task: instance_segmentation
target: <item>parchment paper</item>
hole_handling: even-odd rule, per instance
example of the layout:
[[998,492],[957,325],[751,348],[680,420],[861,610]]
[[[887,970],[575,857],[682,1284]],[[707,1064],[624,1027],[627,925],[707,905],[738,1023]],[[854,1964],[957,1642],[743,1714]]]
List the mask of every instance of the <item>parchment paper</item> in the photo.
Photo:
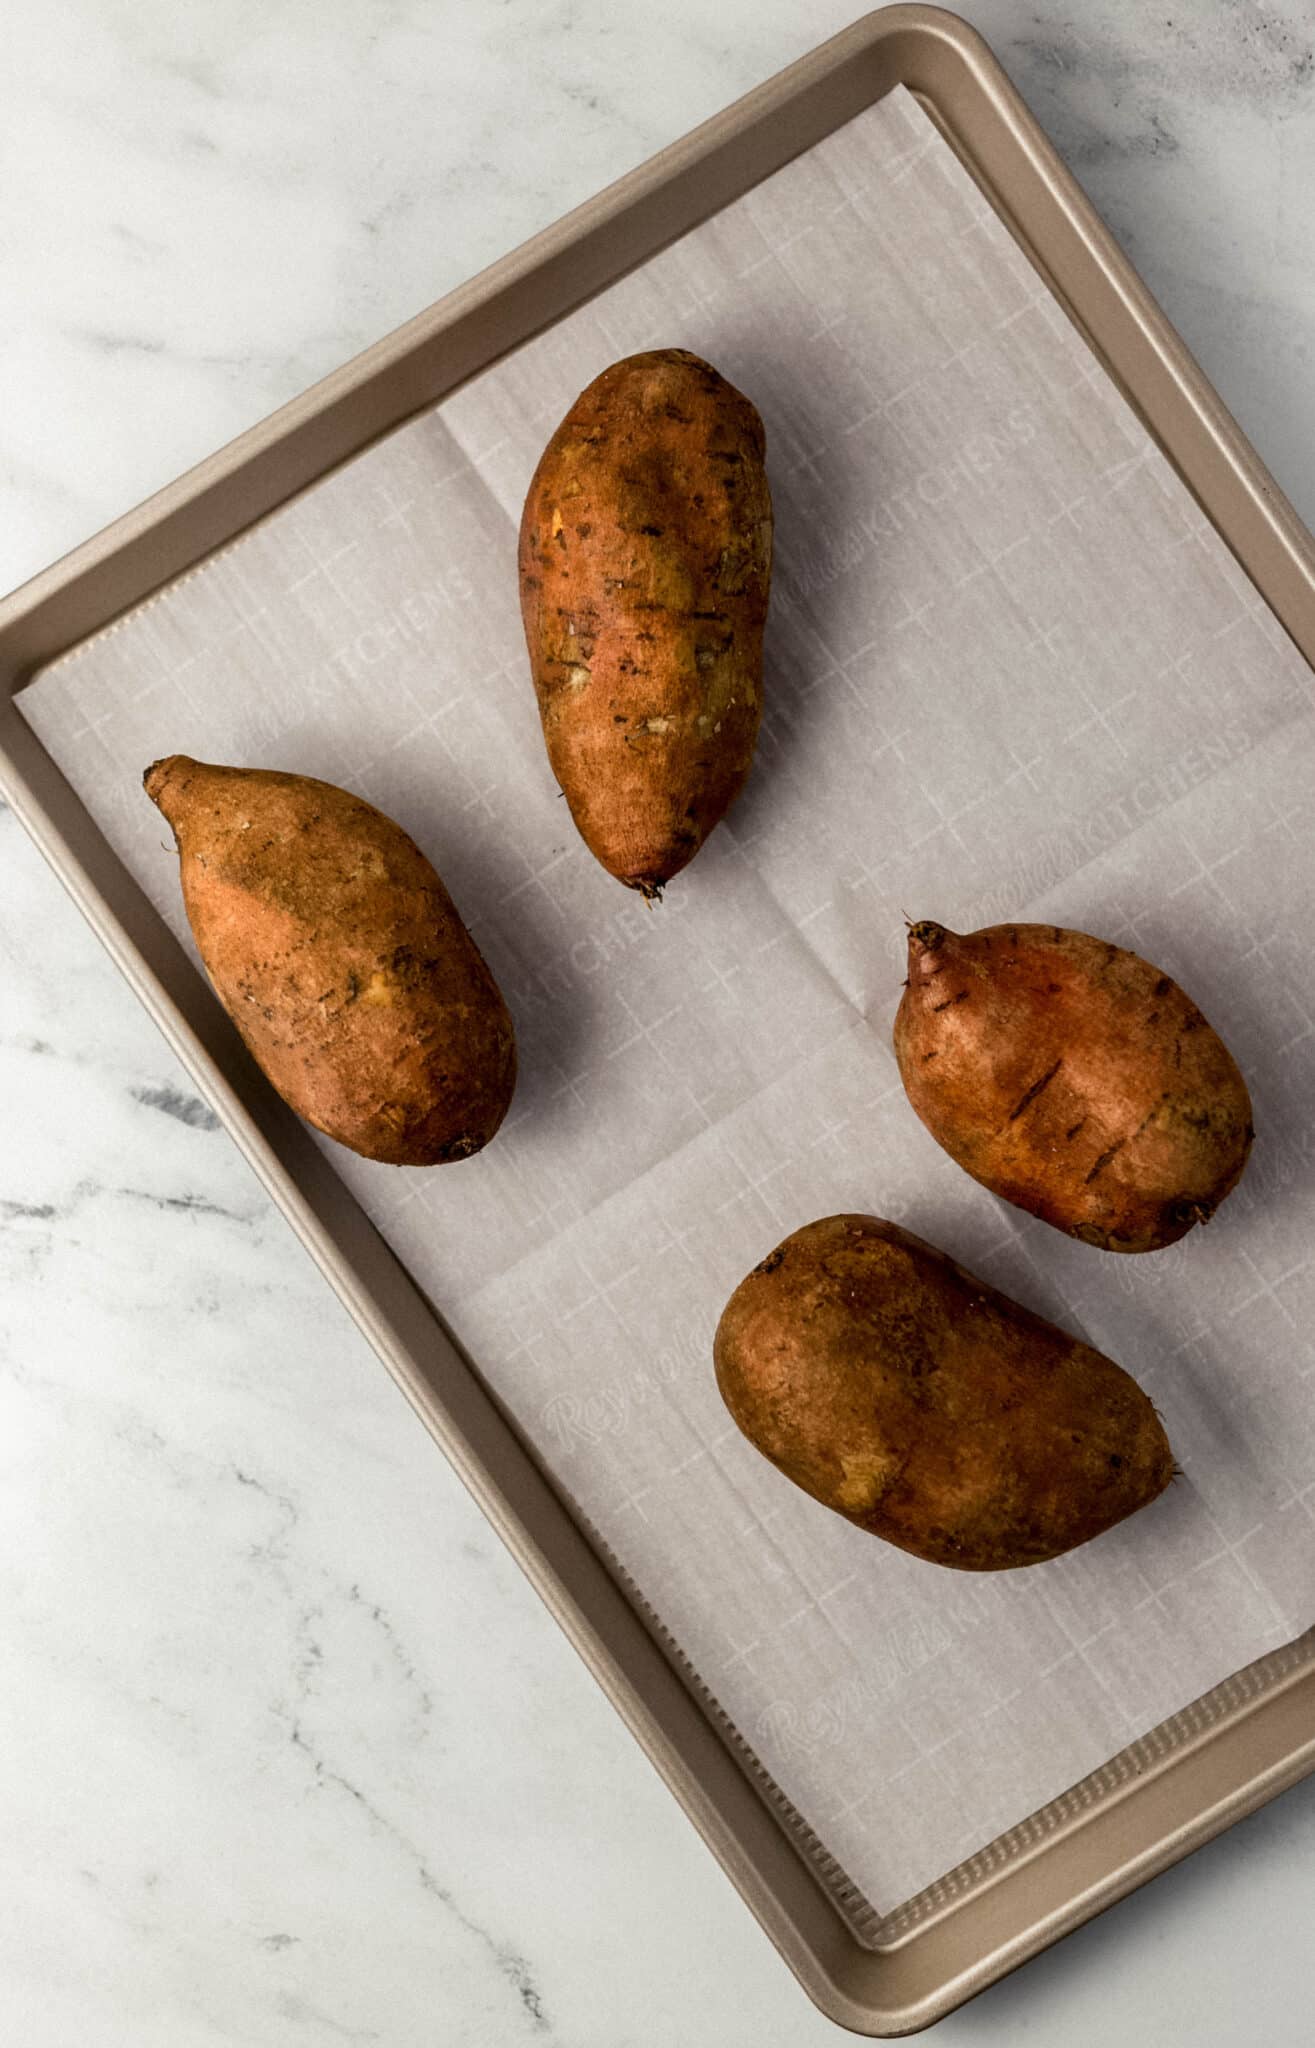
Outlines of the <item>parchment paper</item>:
[[[401,820],[437,862],[515,1010],[524,1076],[505,1132],[474,1161],[418,1174],[370,1165],[330,1146],[335,1162],[788,1797],[874,1905],[890,1908],[1226,1675],[1315,1622],[1315,1167],[1308,1110],[1315,1087],[1315,734],[1311,674],[916,104],[901,91],[28,687],[20,704],[154,902],[184,935],[175,863],[139,775],[161,753],[295,769],[349,785]],[[894,1217],[1125,1363],[1161,1408],[1185,1475],[1154,1508],[1060,1562],[978,1578],[927,1567],[853,1530],[792,1489],[733,1432],[714,1390],[710,1338],[728,1291],[792,1227],[847,1208]],[[607,879],[581,846],[544,758],[517,611],[515,526],[534,461],[571,399],[610,359],[657,344],[697,349],[755,399],[767,422],[778,536],[763,742],[738,809],[654,911]],[[1230,1042],[1253,1087],[1260,1136],[1246,1183],[1207,1231],[1160,1255],[1122,1259],[1070,1243],[978,1190],[932,1143],[903,1099],[888,1041],[901,986],[904,913],[966,929],[1005,918],[1058,920],[1136,947],[1181,980]]]

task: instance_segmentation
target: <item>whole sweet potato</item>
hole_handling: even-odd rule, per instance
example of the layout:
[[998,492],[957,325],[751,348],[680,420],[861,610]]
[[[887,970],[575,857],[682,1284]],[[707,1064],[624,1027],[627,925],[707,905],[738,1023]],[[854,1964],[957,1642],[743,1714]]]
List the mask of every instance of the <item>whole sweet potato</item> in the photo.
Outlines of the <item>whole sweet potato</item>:
[[549,760],[585,843],[612,876],[650,897],[688,863],[739,792],[751,765],[761,714],[763,633],[768,604],[772,525],[762,423],[753,405],[705,361],[680,349],[634,355],[609,367],[581,394],[546,446],[529,488],[520,528],[519,565],[523,620]]
[[1248,1089],[1229,1052],[1181,987],[1140,956],[1083,933],[1049,925],[1003,925],[960,936],[931,921],[910,926],[908,979],[893,1031],[897,1060],[909,1100],[934,1137],[967,1172],[996,1194],[1084,1242],[1112,1251],[1141,1252],[1167,1246],[1210,1217],[1242,1175],[1254,1134]]
[[173,755],[147,769],[143,786],[175,830],[186,910],[206,971],[262,1069],[294,1110],[328,1135],[368,1158],[404,1165],[431,1165],[468,1157],[494,1136],[511,1099],[517,1071],[513,1025],[496,984],[435,870],[403,830],[365,801],[324,782],[292,774],[211,766]]
[[1156,1497],[1173,1477],[1173,1456],[1153,1406],[1134,1380],[1113,1362],[968,1274],[947,1256],[889,1222],[865,1215],[838,1215],[797,1229],[745,1278],[726,1305],[715,1339],[715,1367],[722,1396],[743,1434],[796,1485],[860,1527],[929,1562],[965,1570],[998,1570],[1042,1562],[1093,1538]]

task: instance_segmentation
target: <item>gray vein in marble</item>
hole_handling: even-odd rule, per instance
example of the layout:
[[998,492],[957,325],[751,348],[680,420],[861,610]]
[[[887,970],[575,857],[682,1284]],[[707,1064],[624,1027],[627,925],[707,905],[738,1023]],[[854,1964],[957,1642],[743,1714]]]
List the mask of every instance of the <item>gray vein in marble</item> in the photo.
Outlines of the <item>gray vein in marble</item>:
[[1115,108],[1129,89],[1181,98],[1187,80],[1196,96],[1214,95],[1226,100],[1250,95],[1271,114],[1296,110],[1315,78],[1315,35],[1309,11],[1299,0],[1278,0],[1272,5],[1258,5],[1255,0],[1239,0],[1194,19],[1191,8],[1159,17],[1145,9],[1134,38],[1121,20],[1112,29],[1096,26],[1096,9],[1078,19],[1033,15],[1030,26],[1001,38],[1001,45],[1031,68],[1065,74],[1075,88],[1105,87]]
[[103,1198],[121,1198],[166,1212],[216,1217],[250,1231],[265,1222],[264,1212],[255,1208],[245,1212],[194,1192],[172,1195],[150,1189],[127,1186],[108,1187],[85,1178],[76,1184],[66,1199],[60,1202],[26,1202],[14,1197],[0,1198],[0,1217],[10,1221],[68,1221],[82,1208]]
[[[331,1592],[347,1606],[361,1612],[379,1634],[391,1660],[416,1696],[416,1720],[422,1724],[433,1712],[434,1699],[381,1603],[369,1597],[356,1581],[347,1584],[330,1577]],[[268,1562],[280,1569],[287,1563],[287,1542],[300,1519],[296,1500],[241,1465],[233,1462],[228,1469],[239,1484],[262,1495],[277,1511],[277,1527],[263,1540],[248,1547],[251,1560]],[[322,1602],[300,1607],[296,1617],[296,1633],[302,1645],[294,1662],[297,1701],[304,1702],[310,1693],[312,1677],[323,1661],[323,1649],[310,1630],[325,1614]],[[290,1594],[296,1591],[290,1579],[286,1579]]]
[[296,2023],[314,2025],[327,2030],[333,2037],[351,2042],[374,2042],[382,2038],[377,2029],[349,2027],[301,1995],[284,1990],[277,1994],[275,2004],[280,2014]]
[[433,1712],[433,1697],[421,1678],[414,1663],[407,1653],[391,1621],[379,1603],[370,1600],[355,1583],[347,1587],[346,1598],[351,1604],[358,1606],[377,1627],[402,1675],[410,1684],[418,1696],[419,1716],[422,1720]]
[[[161,1194],[151,1190],[121,1186],[108,1192],[136,1201],[143,1202],[162,1210],[217,1216],[247,1229],[264,1219],[255,1214],[245,1214],[198,1194],[188,1193],[178,1196]],[[92,1195],[105,1191],[92,1187],[84,1187],[81,1192]]]
[[520,2016],[527,2022],[531,2033],[546,2034],[552,2029],[529,1962],[515,1947],[498,1939],[462,1909],[452,1891],[440,1881],[417,1845],[348,1777],[326,1762],[298,1719],[292,1719],[288,1740],[310,1766],[315,1787],[336,1787],[358,1806],[376,1830],[403,1852],[425,1892],[439,1901],[447,1911],[487,1951],[501,1976],[517,1997]]
[[159,355],[164,353],[166,344],[162,337],[125,334],[87,328],[71,331],[71,338],[103,354],[110,355],[120,354]]
[[[1161,106],[1156,79],[1133,64],[1121,46],[1108,43],[1093,66],[1084,36],[1081,49],[1066,40],[1022,36],[1015,39],[1012,47],[1035,75],[1031,87],[1033,99],[1043,96],[1054,105],[1049,124],[1069,164],[1081,170],[1116,159],[1130,161],[1176,152],[1182,147]],[[1090,92],[1093,78],[1103,85],[1108,101]]]
[[[267,1538],[248,1547],[248,1556],[254,1560],[268,1560],[281,1563],[285,1554],[284,1545],[298,1521],[298,1508],[291,1496],[280,1492],[234,1462],[229,1468],[239,1484],[258,1493],[276,1509],[277,1525]],[[316,1657],[320,1654],[316,1646]]]
[[[305,1711],[314,1694],[325,1655],[314,1630],[325,1611],[323,1603],[301,1600],[295,1619],[296,1648],[291,1667],[293,1698],[287,1705],[274,1701],[271,1710],[288,1725],[288,1741],[310,1768],[315,1789],[333,1788],[351,1800],[378,1833],[401,1852],[425,1893],[439,1901],[447,1912],[486,1952],[518,2002],[518,2016],[532,2034],[546,2034],[552,2027],[530,1962],[515,1945],[497,1938],[462,1906],[451,1887],[439,1878],[423,1850],[348,1773],[329,1760],[307,1726]],[[300,1518],[296,1500],[241,1464],[232,1463],[228,1470],[239,1485],[259,1495],[274,1511],[274,1525],[266,1536],[246,1546],[249,1559],[273,1566],[292,1594],[295,1585],[288,1546]],[[333,1586],[334,1594],[362,1613],[380,1634],[393,1662],[416,1695],[421,1720],[431,1713],[434,1701],[383,1606],[354,1583]],[[283,1948],[294,1944],[298,1937],[282,1934],[262,1938],[262,1947]]]
[[[1081,173],[1186,152],[1199,163],[1203,145],[1214,148],[1212,123],[1195,132],[1208,103],[1241,109],[1263,106],[1270,121],[1280,122],[1306,108],[1315,78],[1315,39],[1309,10],[1292,0],[1266,7],[1243,0],[1229,8],[1212,8],[1203,20],[1186,11],[1138,18],[1135,37],[1120,15],[1103,27],[1096,8],[1079,18],[1033,15],[1027,25],[1000,36],[1000,48],[1066,161]],[[997,4],[981,9],[990,34],[993,16],[1013,17],[1014,9]],[[1131,242],[1136,240],[1134,223],[1120,219],[1120,229]]]
[[147,1107],[155,1109],[189,1127],[212,1132],[220,1128],[220,1119],[200,1098],[166,1084],[157,1086],[134,1087],[130,1092],[136,1101]]
[[159,239],[145,235],[125,222],[117,221],[109,223],[108,233],[125,251],[138,258],[155,257],[167,254],[168,244]]

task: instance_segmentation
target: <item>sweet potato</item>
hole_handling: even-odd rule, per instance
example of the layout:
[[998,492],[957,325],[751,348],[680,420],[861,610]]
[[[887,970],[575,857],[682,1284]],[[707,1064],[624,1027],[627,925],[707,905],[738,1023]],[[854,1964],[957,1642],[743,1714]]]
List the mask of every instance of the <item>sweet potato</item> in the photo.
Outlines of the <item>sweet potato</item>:
[[332,1138],[371,1159],[418,1167],[466,1158],[488,1142],[501,1122],[515,1088],[516,1056],[512,1022],[495,982],[435,870],[404,831],[368,803],[330,784],[292,774],[211,766],[173,755],[147,769],[143,785],[175,831],[186,911],[207,973],[261,1068],[294,1110]]
[[1254,1134],[1248,1089],[1230,1053],[1183,990],[1167,975],[1131,951],[1076,931],[1048,925],[1002,925],[961,936],[927,920],[910,926],[908,979],[893,1031],[897,1059],[909,1101],[938,1142],[966,1171],[990,1190],[1081,1241],[1112,1251],[1142,1252],[1167,1246],[1210,1217],[1242,1175]]
[[722,1396],[740,1430],[790,1481],[858,1526],[931,1563],[976,1572],[1040,1563],[1093,1538],[1158,1496],[1173,1475],[1172,1453],[1152,1404],[1133,1379],[1111,1360],[1021,1307],[897,1225],[869,1216],[839,1214],[799,1228],[753,1269],[732,1295],[715,1334],[715,1367]]
[[763,426],[753,405],[711,366],[687,351],[668,349],[632,356],[606,369],[577,399],[547,445],[529,488],[520,528],[519,565],[523,620],[549,760],[581,835],[608,873],[651,898],[689,862],[741,789],[750,769],[762,708],[762,639],[768,604],[772,527]]

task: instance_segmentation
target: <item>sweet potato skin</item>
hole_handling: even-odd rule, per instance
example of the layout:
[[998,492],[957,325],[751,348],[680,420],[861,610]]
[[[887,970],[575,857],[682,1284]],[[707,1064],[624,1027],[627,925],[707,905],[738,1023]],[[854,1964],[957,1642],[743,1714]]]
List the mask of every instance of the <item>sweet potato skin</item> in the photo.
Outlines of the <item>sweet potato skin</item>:
[[1004,1570],[1045,1561],[1095,1537],[1156,1497],[1173,1477],[1174,1459],[1150,1399],[1119,1366],[970,1275],[940,1251],[883,1219],[853,1214],[828,1217],[795,1231],[743,1280],[723,1312],[713,1347],[719,1390],[743,1435],[795,1484],[857,1526],[930,1563],[970,1571]]
[[580,395],[548,443],[529,487],[520,528],[519,567],[522,613],[548,758],[583,839],[608,873],[651,898],[689,862],[740,791],[751,766],[762,710],[762,643],[769,596],[772,526],[763,425],[753,405],[711,366],[686,350],[665,349],[632,356],[609,367]]
[[1080,932],[1048,925],[1000,925],[962,936],[928,920],[910,926],[908,979],[893,1031],[896,1055],[908,1099],[933,1136],[968,1173],[995,1193],[1086,1244],[1132,1254],[1168,1246],[1211,1216],[1243,1173],[1254,1133],[1248,1089],[1229,1051],[1182,989],[1141,956]]
[[494,1135],[511,1100],[517,1071],[513,1025],[496,983],[435,870],[405,832],[368,803],[328,783],[292,774],[214,766],[173,755],[147,769],[143,786],[174,829],[187,914],[207,973],[259,1065],[295,1111],[330,1137],[368,1158],[411,1167],[440,1164],[472,1155]]

